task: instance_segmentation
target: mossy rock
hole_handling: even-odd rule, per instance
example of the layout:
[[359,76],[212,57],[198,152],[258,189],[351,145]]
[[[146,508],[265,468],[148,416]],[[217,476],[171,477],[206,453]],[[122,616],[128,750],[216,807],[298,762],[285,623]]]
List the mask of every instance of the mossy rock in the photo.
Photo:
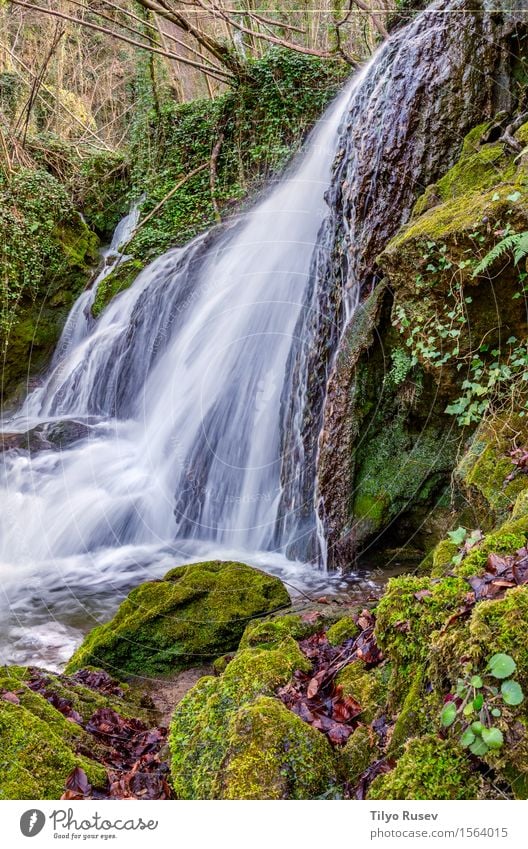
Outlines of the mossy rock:
[[184,669],[236,648],[249,620],[290,604],[288,593],[279,579],[241,563],[214,561],[178,567],[168,572],[162,580],[144,583],[131,592],[112,620],[90,632],[67,666],[67,673],[89,665],[102,667],[117,675],[157,676]]
[[480,775],[472,771],[466,754],[450,741],[444,741],[431,735],[410,740],[404,753],[393,770],[387,774],[378,776],[370,786],[367,796],[369,800],[448,800],[477,799],[480,791],[481,783]]
[[253,703],[240,709],[235,718],[231,730],[228,750],[222,768],[222,786],[221,797],[225,799],[312,799],[326,794],[337,781],[335,761],[331,747],[325,736],[290,711],[277,699],[261,696]]
[[511,459],[508,455],[514,444],[525,444],[528,440],[528,422],[516,414],[504,413],[484,422],[477,430],[468,449],[463,456],[455,472],[457,483],[464,493],[485,530],[510,516],[518,498],[524,493],[528,493],[528,475],[519,472],[512,480],[506,480],[515,469]]
[[[292,637],[288,636],[272,647],[246,648],[238,652],[220,677],[205,677],[198,682],[177,706],[171,719],[169,743],[171,756],[171,770],[173,786],[178,797],[184,799],[208,799],[223,798],[229,793],[226,772],[231,752],[240,750],[238,718],[240,709],[253,705],[262,696],[273,697],[277,689],[287,683],[297,669],[309,672],[310,664]],[[290,790],[293,799],[298,791],[294,785]],[[281,720],[278,734],[283,734],[284,725]],[[273,723],[270,718],[269,735],[273,733]],[[265,719],[259,718],[257,725],[261,727]]]
[[425,660],[428,654],[432,636],[461,604],[469,589],[467,582],[460,577],[448,577],[440,580],[436,580],[423,576],[404,575],[390,580],[385,593],[376,609],[376,620],[375,633],[376,639],[384,654],[394,662],[397,668]]
[[490,553],[502,555],[512,555],[519,549],[524,547],[528,539],[528,517],[518,519],[504,523],[499,529],[486,535],[483,541],[472,549],[468,554],[454,570],[459,575],[466,577],[478,574],[483,571]]
[[[421,735],[434,730],[437,712],[434,708],[438,705],[432,705],[433,697],[426,693],[426,678],[423,666],[417,666],[400,710],[396,718],[387,752],[392,756],[400,755],[405,743],[408,739],[417,735]],[[434,716],[433,722],[430,717]]]
[[296,640],[302,640],[322,629],[324,619],[319,618],[314,621],[303,619],[302,615],[297,613],[275,615],[250,622],[246,627],[239,645],[239,649],[254,647],[271,647],[289,636]]
[[75,724],[70,722],[44,698],[23,685],[28,671],[21,668],[7,668],[2,675],[0,687],[5,690],[7,684],[20,698],[20,704],[13,704],[0,698],[0,799],[59,799],[65,789],[66,778],[74,767],[84,768],[89,781],[96,787],[104,787],[107,778],[105,769],[87,757],[76,754],[77,748],[82,747],[84,751],[94,749],[93,738]]
[[343,780],[353,785],[358,781],[362,773],[366,771],[370,764],[380,756],[380,752],[375,732],[366,725],[359,725],[355,730],[343,748],[339,753],[339,758],[340,768],[343,776]]
[[347,615],[340,619],[327,630],[327,638],[331,645],[335,646],[339,645],[347,640],[357,637],[360,632],[360,628],[359,627],[351,616]]
[[344,696],[350,697],[360,704],[362,709],[360,717],[363,722],[369,723],[382,711],[387,699],[387,682],[386,669],[382,666],[367,671],[362,660],[355,660],[340,671],[336,679],[336,684],[341,687]]
[[97,318],[116,295],[129,288],[136,279],[143,267],[143,263],[133,257],[122,262],[109,274],[99,283],[96,294],[91,309],[93,317]]

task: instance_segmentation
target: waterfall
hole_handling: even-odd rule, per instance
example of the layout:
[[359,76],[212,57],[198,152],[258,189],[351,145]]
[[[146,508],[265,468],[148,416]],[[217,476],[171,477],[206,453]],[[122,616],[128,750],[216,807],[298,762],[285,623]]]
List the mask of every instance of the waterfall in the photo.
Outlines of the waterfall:
[[[314,482],[317,439],[328,372],[344,321],[356,305],[371,247],[366,228],[353,228],[355,209],[344,209],[337,195],[345,180],[358,180],[357,206],[381,204],[377,222],[386,237],[408,214],[412,193],[408,191],[401,209],[395,209],[394,185],[404,182],[405,173],[384,188],[382,161],[390,142],[400,148],[414,115],[399,113],[409,84],[421,58],[421,86],[430,61],[449,79],[449,62],[441,55],[449,23],[443,15],[430,26],[421,17],[391,38],[332,103],[285,174],[243,215],[156,259],[93,320],[90,309],[96,288],[83,293],[72,310],[48,374],[3,430],[40,433],[39,450],[7,450],[0,482],[0,583],[12,618],[4,617],[0,643],[11,642],[10,659],[27,658],[27,649],[17,649],[17,639],[27,640],[27,622],[41,623],[36,642],[60,644],[62,626],[86,628],[115,608],[129,587],[190,559],[234,556],[315,587],[322,578],[301,561],[318,558]],[[348,228],[339,264],[342,280],[334,275],[337,223]],[[117,232],[110,252],[116,253],[134,219],[128,218]],[[346,150],[338,129],[346,116],[343,138],[353,139]],[[346,271],[346,263],[356,263],[356,274]],[[419,140],[426,146],[426,129]],[[399,89],[400,99],[389,99]]]

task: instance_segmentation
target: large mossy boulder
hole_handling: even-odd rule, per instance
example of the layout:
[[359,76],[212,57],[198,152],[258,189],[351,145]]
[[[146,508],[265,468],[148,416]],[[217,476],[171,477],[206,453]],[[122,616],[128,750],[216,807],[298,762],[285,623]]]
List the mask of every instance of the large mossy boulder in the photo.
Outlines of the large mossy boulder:
[[287,634],[289,625],[295,631],[298,626],[293,617],[285,617],[284,626],[276,631],[275,637],[267,630],[265,643],[239,650],[220,676],[202,678],[177,707],[172,718],[169,738],[172,780],[176,795],[182,799],[310,799],[327,793],[337,782],[336,765],[332,749],[325,736],[288,710],[276,696],[277,689],[289,682],[296,670],[309,671],[311,665],[293,637]]
[[112,620],[92,630],[67,665],[68,672],[90,665],[102,667],[117,675],[157,676],[184,669],[204,662],[236,648],[249,621],[290,605],[289,595],[280,580],[242,563],[213,561],[178,567],[168,572],[163,579],[142,584],[131,592]]

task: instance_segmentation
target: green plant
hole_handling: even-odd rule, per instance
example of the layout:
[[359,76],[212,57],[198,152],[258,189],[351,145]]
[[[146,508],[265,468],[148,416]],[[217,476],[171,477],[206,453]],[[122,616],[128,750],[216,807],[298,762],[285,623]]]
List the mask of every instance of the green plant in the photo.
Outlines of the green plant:
[[[497,345],[489,344],[485,336],[477,347],[471,347],[471,325],[469,311],[474,298],[467,293],[466,282],[480,275],[499,257],[512,249],[515,266],[528,252],[528,232],[514,233],[510,224],[497,221],[492,233],[503,238],[478,262],[478,257],[489,236],[478,228],[468,235],[472,246],[455,257],[450,255],[446,244],[428,240],[423,243],[422,270],[415,278],[416,291],[423,292],[422,307],[409,316],[404,305],[396,303],[393,312],[393,322],[404,336],[411,355],[411,367],[419,363],[429,368],[440,368],[449,365],[461,373],[460,386],[461,394],[447,405],[445,412],[456,417],[461,426],[479,423],[489,410],[499,407],[510,397],[514,397],[523,417],[528,409],[528,346],[526,340],[511,336]],[[527,272],[518,270],[519,287],[512,296],[514,300],[528,297]],[[449,278],[446,297],[441,300],[434,296],[437,286],[445,290],[445,275]],[[521,195],[517,192],[507,197],[513,205]]]
[[503,706],[516,707],[524,701],[524,694],[520,684],[511,677],[516,669],[516,664],[512,656],[498,652],[491,657],[484,671],[479,674],[468,673],[457,681],[455,692],[448,694],[440,715],[440,724],[443,730],[449,730],[457,736],[459,744],[470,751],[474,756],[482,757],[490,751],[499,750],[504,744],[503,730],[493,723],[503,716]]
[[471,532],[461,526],[455,530],[448,532],[448,536],[452,543],[458,547],[458,552],[453,556],[451,561],[453,565],[458,566],[469,551],[481,542],[483,538],[483,533],[478,529]]
[[520,233],[513,233],[508,235],[499,241],[484,257],[476,266],[473,271],[472,277],[475,278],[482,274],[491,267],[494,262],[510,250],[514,250],[514,259],[515,265],[528,254],[528,230]]

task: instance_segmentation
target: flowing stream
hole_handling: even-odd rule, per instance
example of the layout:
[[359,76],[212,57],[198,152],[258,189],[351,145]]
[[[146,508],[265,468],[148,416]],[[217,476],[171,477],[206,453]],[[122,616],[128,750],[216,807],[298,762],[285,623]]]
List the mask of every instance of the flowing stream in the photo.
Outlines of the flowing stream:
[[[342,324],[357,305],[360,281],[340,280],[338,306],[330,311],[324,298],[336,291],[327,270],[334,249],[329,224],[337,215],[332,191],[332,173],[344,116],[348,135],[375,122],[395,122],[394,108],[387,96],[400,63],[431,36],[419,20],[395,35],[345,87],[320,120],[286,174],[243,215],[158,258],[94,320],[90,310],[98,283],[122,259],[119,250],[138,221],[136,209],[119,226],[106,256],[107,267],[73,307],[47,375],[12,419],[3,423],[5,433],[30,433],[28,450],[6,450],[0,479],[0,651],[2,662],[61,663],[86,629],[107,618],[134,584],[160,575],[174,564],[209,558],[237,558],[272,571],[291,583],[316,592],[344,581],[305,563],[324,560],[324,541],[317,523],[314,486],[316,437],[306,447],[306,413],[314,383],[321,400]],[[377,124],[363,140],[357,135],[357,170],[382,156]],[[321,333],[321,320],[331,314],[332,333]],[[313,361],[323,339],[322,371]],[[397,227],[398,215],[387,204],[385,212]],[[408,215],[409,202],[398,216]]]

